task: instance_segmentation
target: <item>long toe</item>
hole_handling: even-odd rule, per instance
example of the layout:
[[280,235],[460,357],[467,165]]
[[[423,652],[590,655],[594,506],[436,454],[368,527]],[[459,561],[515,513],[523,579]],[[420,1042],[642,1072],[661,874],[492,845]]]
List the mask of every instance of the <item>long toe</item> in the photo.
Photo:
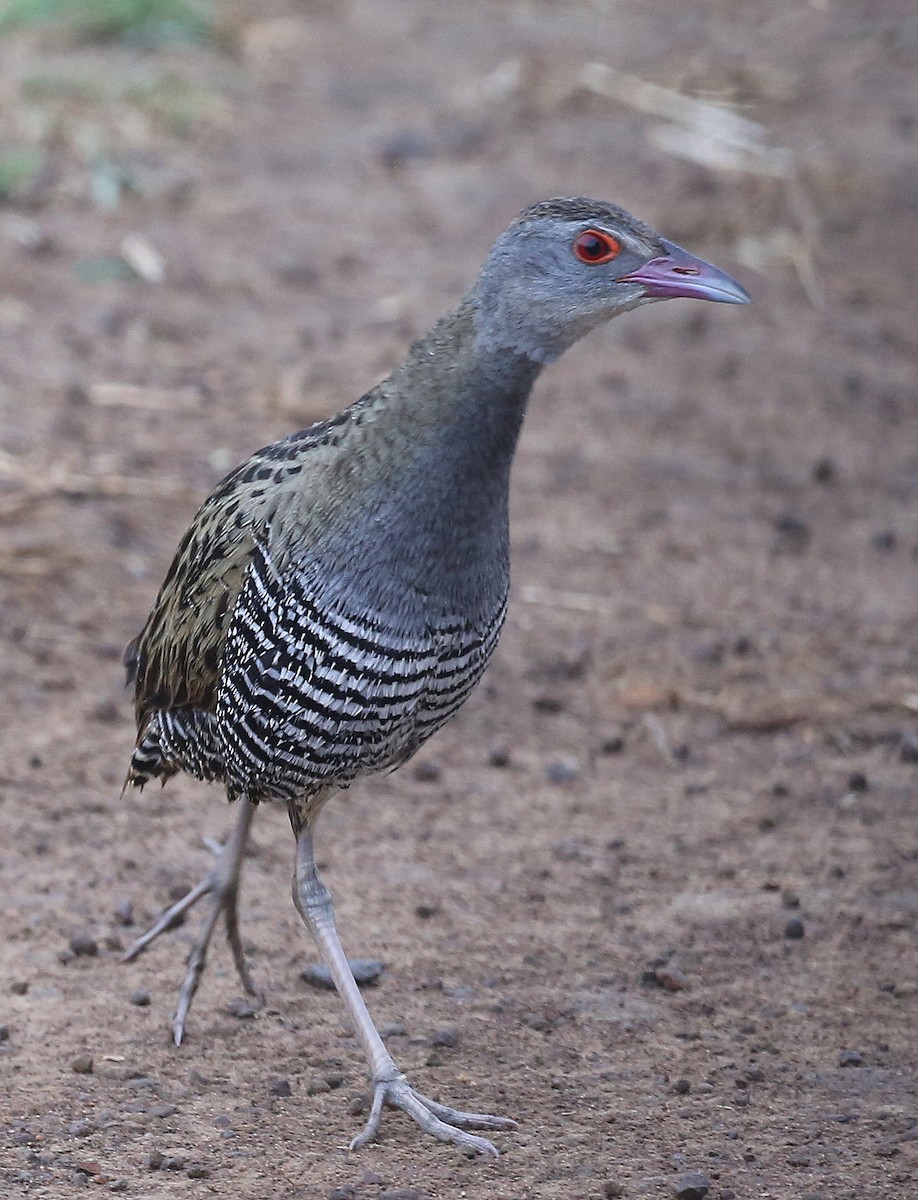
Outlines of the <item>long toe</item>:
[[132,944],[122,957],[122,962],[130,962],[137,958],[145,949],[163,933],[175,927],[198,901],[211,892],[213,887],[212,875],[210,873],[184,896],[164,911],[152,926]]
[[441,1141],[453,1143],[468,1152],[487,1157],[497,1157],[499,1152],[492,1142],[482,1137],[469,1133],[462,1127],[497,1129],[515,1127],[514,1120],[489,1114],[464,1112],[436,1102],[416,1091],[408,1083],[403,1075],[393,1080],[383,1080],[375,1083],[371,1112],[364,1129],[350,1144],[351,1149],[360,1148],[375,1138],[379,1129],[384,1104],[403,1110],[426,1133]]

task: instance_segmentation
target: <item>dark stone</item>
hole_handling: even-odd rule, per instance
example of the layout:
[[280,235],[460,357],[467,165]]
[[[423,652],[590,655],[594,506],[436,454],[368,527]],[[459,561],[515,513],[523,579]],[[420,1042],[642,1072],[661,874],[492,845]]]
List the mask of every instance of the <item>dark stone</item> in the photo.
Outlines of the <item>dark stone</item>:
[[333,1188],[327,1195],[327,1200],[354,1200],[357,1196],[357,1190],[352,1184],[347,1184],[342,1186]]
[[114,916],[118,924],[126,927],[134,925],[133,905],[130,900],[124,900],[115,907]]
[[556,785],[565,785],[573,782],[581,776],[581,768],[575,759],[565,758],[552,761],[545,767],[545,774],[548,781]]
[[92,1059],[89,1055],[85,1054],[76,1057],[71,1063],[71,1069],[74,1073],[81,1074],[92,1074],[94,1068]]
[[429,760],[425,760],[420,762],[415,766],[413,774],[415,779],[421,782],[435,782],[439,780],[442,774],[440,766],[435,762]]
[[683,1078],[676,1081],[673,1085],[673,1089],[677,1094],[686,1095],[690,1093],[691,1089],[691,1085],[689,1080]]
[[900,745],[900,757],[902,761],[907,763],[918,764],[918,733],[907,731],[902,734]]
[[804,1149],[799,1149],[790,1153],[787,1158],[788,1165],[798,1167],[807,1167],[811,1165],[812,1157],[810,1153]]
[[855,771],[849,774],[848,781],[848,790],[859,793],[868,790],[868,780],[865,774],[859,771]]
[[272,1095],[280,1097],[289,1097],[292,1093],[291,1087],[289,1082],[285,1077],[272,1080],[269,1084],[269,1090]]
[[897,541],[897,536],[895,532],[891,530],[884,530],[874,533],[871,537],[871,544],[874,549],[881,552],[890,552],[896,549]]
[[805,934],[804,924],[801,918],[797,917],[792,917],[786,922],[784,932],[785,937],[792,940],[799,940],[803,938]]
[[[385,964],[378,960],[358,959],[349,959],[349,964],[358,986],[371,986],[376,984],[385,968]],[[303,970],[302,977],[306,983],[314,987],[326,990],[334,990],[334,984],[326,967],[321,964],[309,964]]]
[[187,1176],[191,1179],[205,1179],[210,1177],[210,1170],[206,1166],[199,1164],[194,1164],[187,1167],[186,1172]]
[[773,543],[773,549],[777,552],[782,553],[801,554],[805,552],[810,543],[811,533],[808,525],[801,519],[791,514],[784,514],[774,522],[775,536]]
[[607,1180],[603,1186],[603,1194],[606,1200],[616,1200],[625,1195],[625,1186],[619,1182],[614,1180]]
[[253,1018],[259,1010],[260,1006],[258,1003],[250,999],[239,997],[229,1001],[225,1007],[226,1014],[241,1020]]
[[455,1048],[460,1043],[460,1035],[457,1029],[453,1027],[445,1027],[434,1032],[431,1036],[429,1040],[430,1045],[434,1047]]
[[69,942],[69,947],[73,954],[77,956],[94,957],[98,954],[98,944],[91,935],[84,933],[73,935]]
[[813,481],[819,484],[826,485],[834,482],[836,478],[836,466],[833,460],[827,457],[819,458],[813,465],[812,472]]
[[441,911],[440,906],[434,903],[422,903],[415,906],[415,914],[421,919],[429,919],[435,916]]
[[679,1200],[704,1200],[710,1188],[710,1179],[706,1174],[696,1171],[684,1173],[675,1183],[675,1193]]
[[860,1067],[863,1063],[863,1056],[860,1052],[849,1050],[840,1052],[838,1063],[839,1067]]
[[130,997],[130,1003],[138,1007],[146,1007],[150,1005],[151,1001],[150,993],[142,989],[133,993]]
[[504,747],[496,747],[490,753],[488,759],[488,765],[498,769],[503,769],[509,766],[511,760],[509,750]]

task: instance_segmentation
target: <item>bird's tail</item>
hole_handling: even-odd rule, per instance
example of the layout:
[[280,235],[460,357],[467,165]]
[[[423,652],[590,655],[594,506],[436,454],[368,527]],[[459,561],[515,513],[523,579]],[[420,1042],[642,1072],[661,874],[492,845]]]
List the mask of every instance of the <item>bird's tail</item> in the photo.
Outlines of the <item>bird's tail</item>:
[[174,775],[183,770],[199,779],[210,781],[224,778],[223,752],[217,737],[214,714],[190,707],[158,711],[153,714],[137,741],[130,763],[125,785],[140,788],[157,777],[164,783]]

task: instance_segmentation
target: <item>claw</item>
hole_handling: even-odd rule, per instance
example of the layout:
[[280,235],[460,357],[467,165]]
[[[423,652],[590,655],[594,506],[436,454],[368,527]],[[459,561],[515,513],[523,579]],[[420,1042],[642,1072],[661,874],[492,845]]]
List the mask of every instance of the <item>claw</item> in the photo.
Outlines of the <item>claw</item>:
[[487,1157],[498,1157],[499,1151],[489,1140],[466,1132],[462,1127],[494,1129],[514,1128],[517,1124],[512,1119],[488,1114],[464,1112],[439,1103],[418,1092],[409,1085],[404,1075],[375,1081],[370,1114],[362,1131],[350,1143],[350,1149],[358,1149],[375,1138],[379,1130],[383,1105],[387,1104],[400,1109],[413,1119],[424,1132],[442,1141],[452,1143],[470,1152]]

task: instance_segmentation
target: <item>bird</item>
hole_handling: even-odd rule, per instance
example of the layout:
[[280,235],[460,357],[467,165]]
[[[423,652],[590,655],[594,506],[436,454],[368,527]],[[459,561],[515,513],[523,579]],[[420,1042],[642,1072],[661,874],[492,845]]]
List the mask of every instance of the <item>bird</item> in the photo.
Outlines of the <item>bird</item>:
[[542,370],[587,333],[628,310],[677,296],[733,304],[749,303],[748,292],[728,274],[677,246],[612,202],[567,196],[531,204],[498,237],[465,297],[411,346],[406,358],[389,376],[339,413],[257,451],[214,489],[182,538],[146,623],[124,653],[129,682],[133,683],[137,735],[125,786],[138,787],[182,773],[221,784],[239,810],[235,825],[209,873],[135,942],[124,957],[131,961],[205,898],[209,915],[191,952],[171,1029],[178,1045],[221,916],[244,990],[258,997],[241,945],[236,903],[244,853],[256,807],[265,802],[285,805],[295,840],[293,899],[346,1008],[368,1066],[373,1094],[365,1126],[349,1145],[356,1150],[377,1136],[386,1104],[402,1111],[425,1133],[481,1156],[499,1153],[492,1141],[469,1130],[512,1130],[511,1118],[456,1109],[416,1091],[389,1053],[370,1016],[338,937],[332,899],[315,866],[314,831],[319,814],[332,795],[357,779],[403,765],[464,703],[492,658],[507,610],[509,579],[508,499],[512,461],[531,390]]

